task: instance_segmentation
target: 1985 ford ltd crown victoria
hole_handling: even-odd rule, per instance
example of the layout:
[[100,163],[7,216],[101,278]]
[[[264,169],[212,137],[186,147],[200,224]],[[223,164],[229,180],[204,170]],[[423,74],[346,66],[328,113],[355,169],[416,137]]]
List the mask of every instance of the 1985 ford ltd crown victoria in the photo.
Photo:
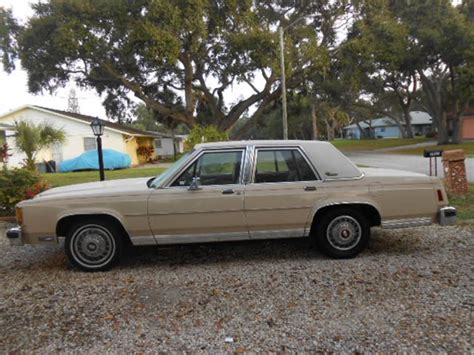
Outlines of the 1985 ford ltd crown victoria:
[[330,143],[311,141],[238,141],[201,144],[197,146],[158,177],[120,180],[82,184],[51,189],[40,194],[31,200],[23,201],[17,205],[17,221],[19,226],[8,231],[7,236],[13,245],[55,243],[64,236],[65,251],[71,263],[83,270],[92,271],[108,269],[118,261],[126,245],[155,245],[280,238],[311,237],[322,252],[331,257],[338,258],[354,257],[368,244],[371,227],[394,228],[422,226],[434,223],[445,225],[456,223],[456,210],[448,205],[448,200],[440,179],[410,172],[370,168],[359,169]]

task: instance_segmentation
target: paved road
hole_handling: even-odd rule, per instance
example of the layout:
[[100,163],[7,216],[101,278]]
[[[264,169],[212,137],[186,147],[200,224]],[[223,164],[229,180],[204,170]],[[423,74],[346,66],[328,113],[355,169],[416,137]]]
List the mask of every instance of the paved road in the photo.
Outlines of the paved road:
[[[345,153],[354,163],[371,167],[388,168],[404,170],[421,173],[429,174],[429,159],[417,156],[381,153]],[[469,182],[474,184],[474,158],[466,158],[466,168]],[[438,158],[438,176],[443,176],[443,172],[441,158]]]

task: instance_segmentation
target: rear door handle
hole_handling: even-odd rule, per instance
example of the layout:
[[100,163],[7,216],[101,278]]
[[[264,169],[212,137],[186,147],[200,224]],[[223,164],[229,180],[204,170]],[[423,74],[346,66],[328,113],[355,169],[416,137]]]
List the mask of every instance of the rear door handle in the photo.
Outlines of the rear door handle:
[[314,186],[305,186],[304,189],[306,191],[315,191],[318,189]]
[[235,193],[233,189],[226,189],[222,191],[222,194],[233,194]]

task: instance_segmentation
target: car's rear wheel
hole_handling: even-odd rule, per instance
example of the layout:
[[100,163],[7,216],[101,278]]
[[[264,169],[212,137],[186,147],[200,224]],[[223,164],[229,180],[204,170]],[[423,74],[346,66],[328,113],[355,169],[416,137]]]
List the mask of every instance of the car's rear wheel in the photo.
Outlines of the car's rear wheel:
[[119,260],[123,250],[123,242],[120,236],[120,229],[112,222],[89,219],[74,225],[66,237],[65,244],[65,249],[67,257],[72,264],[84,271],[102,271],[110,269]]
[[325,254],[331,257],[338,258],[350,258],[355,256],[361,252],[367,245],[370,235],[370,226],[367,220],[362,214],[355,210],[351,209],[335,209],[329,211],[321,217],[319,221],[315,221],[315,233],[316,243],[319,249]]

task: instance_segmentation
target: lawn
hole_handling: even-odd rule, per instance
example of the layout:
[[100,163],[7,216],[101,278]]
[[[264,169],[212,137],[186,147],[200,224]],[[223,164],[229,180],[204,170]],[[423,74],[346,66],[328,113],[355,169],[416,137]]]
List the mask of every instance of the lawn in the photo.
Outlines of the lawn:
[[339,149],[343,151],[366,151],[382,149],[408,145],[422,143],[432,140],[424,137],[418,137],[420,138],[408,139],[395,138],[377,139],[355,140],[350,139],[336,140],[330,142]]
[[450,144],[452,145],[443,145],[430,147],[410,148],[397,150],[395,153],[397,154],[422,155],[425,149],[434,150],[443,149],[441,150],[446,150],[463,149],[466,155],[467,156],[474,157],[474,142],[466,142],[461,144],[456,145]]
[[[42,174],[43,178],[51,185],[55,187],[63,186],[81,183],[99,181],[99,171],[85,171],[83,172],[59,173],[46,173]],[[140,177],[149,177],[158,175],[166,169],[157,167],[155,168],[136,168],[108,171],[105,172],[106,179],[110,180]]]
[[470,184],[468,193],[465,197],[461,198],[455,198],[453,197],[449,199],[451,205],[457,208],[458,216],[459,220],[474,220],[474,184]]

